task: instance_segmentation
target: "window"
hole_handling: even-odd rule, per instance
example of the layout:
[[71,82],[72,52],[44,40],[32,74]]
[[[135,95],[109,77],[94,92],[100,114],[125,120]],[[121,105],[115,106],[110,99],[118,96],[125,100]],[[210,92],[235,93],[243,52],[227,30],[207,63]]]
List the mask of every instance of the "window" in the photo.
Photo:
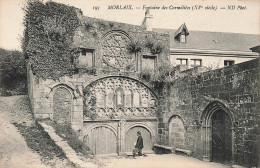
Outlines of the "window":
[[195,67],[200,66],[202,66],[202,59],[191,59],[191,66]]
[[88,49],[81,49],[81,51],[80,55],[78,59],[79,59],[79,66],[84,67],[86,66],[91,67],[93,66],[94,59],[93,59],[94,57],[93,52],[94,54],[94,50]]
[[150,69],[154,70],[156,67],[155,68],[156,64],[156,56],[150,56],[144,55],[142,59],[142,69]]
[[185,34],[181,34],[180,38],[180,42],[183,43],[187,42],[186,41],[186,35]]
[[176,61],[178,66],[179,65],[188,65],[188,59],[177,58]]
[[236,62],[233,60],[224,60],[224,67],[230,66],[234,64]]

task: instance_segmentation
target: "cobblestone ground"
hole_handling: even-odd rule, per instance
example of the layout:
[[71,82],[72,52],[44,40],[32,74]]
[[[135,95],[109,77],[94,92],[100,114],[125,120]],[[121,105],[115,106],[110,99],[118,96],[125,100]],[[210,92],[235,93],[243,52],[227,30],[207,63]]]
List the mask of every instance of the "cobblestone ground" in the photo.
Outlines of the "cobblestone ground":
[[133,157],[124,158],[120,158],[116,157],[112,158],[99,158],[100,162],[102,162],[104,166],[102,167],[111,168],[228,168],[231,166],[228,166],[216,163],[210,162],[206,162],[199,160],[195,158],[178,155],[172,154],[157,155],[155,154],[150,154],[145,157],[136,157],[136,159],[131,158]]

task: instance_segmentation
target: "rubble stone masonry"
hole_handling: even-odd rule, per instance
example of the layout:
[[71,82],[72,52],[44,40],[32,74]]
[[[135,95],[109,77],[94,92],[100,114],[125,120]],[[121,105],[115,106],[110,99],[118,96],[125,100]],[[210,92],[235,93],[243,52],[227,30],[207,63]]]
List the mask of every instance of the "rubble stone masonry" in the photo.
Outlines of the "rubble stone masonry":
[[207,143],[211,143],[210,140],[205,137],[205,126],[204,119],[208,111],[215,106],[224,109],[230,114],[232,122],[233,137],[232,142],[232,150],[233,163],[236,164],[250,166],[254,166],[258,165],[259,154],[258,153],[258,144],[257,139],[259,139],[259,120],[260,116],[259,111],[259,59],[254,60],[215,70],[194,74],[193,69],[182,72],[187,74],[185,77],[177,79],[171,86],[165,86],[160,95],[160,105],[159,109],[162,114],[162,118],[159,118],[158,129],[158,142],[166,145],[170,145],[169,130],[169,124],[172,117],[177,116],[182,120],[184,125],[185,143],[181,147],[192,151],[195,156],[201,158],[205,155],[208,155],[208,160],[211,160],[211,148],[206,149]]

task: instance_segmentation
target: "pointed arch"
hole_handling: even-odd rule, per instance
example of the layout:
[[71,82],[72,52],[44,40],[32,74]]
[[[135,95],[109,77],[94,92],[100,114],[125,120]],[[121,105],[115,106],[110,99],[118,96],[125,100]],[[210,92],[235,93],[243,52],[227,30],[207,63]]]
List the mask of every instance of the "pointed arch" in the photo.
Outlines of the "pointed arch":
[[234,113],[232,111],[229,107],[229,106],[220,101],[214,100],[215,101],[211,101],[205,108],[202,113],[200,117],[200,120],[202,124],[202,131],[203,151],[203,160],[208,161],[213,161],[213,135],[213,120],[215,121],[214,115],[218,113],[222,113],[227,115],[231,122],[230,127],[231,136],[230,139],[231,143],[228,145],[231,145],[231,162],[235,161],[234,160],[234,126],[236,126],[235,121]]

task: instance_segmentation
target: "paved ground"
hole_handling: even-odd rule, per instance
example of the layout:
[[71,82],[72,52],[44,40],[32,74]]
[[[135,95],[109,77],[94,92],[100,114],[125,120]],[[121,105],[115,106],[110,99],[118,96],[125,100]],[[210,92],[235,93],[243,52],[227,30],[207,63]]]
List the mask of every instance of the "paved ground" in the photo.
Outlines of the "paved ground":
[[131,157],[125,158],[121,157],[121,158],[116,157],[112,158],[99,158],[100,161],[104,164],[103,167],[110,168],[228,168],[231,166],[228,166],[216,163],[210,162],[206,162],[199,160],[195,158],[178,155],[172,154],[166,154],[162,155],[150,154],[151,155],[147,155],[147,157],[136,157],[136,160]]

